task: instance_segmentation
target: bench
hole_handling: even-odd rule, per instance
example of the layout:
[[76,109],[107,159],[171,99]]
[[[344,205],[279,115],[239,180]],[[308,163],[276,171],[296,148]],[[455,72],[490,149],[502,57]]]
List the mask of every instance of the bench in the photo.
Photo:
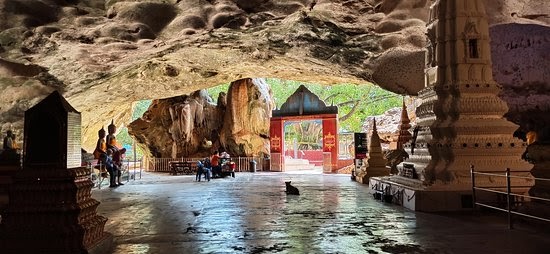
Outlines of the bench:
[[194,174],[195,171],[196,173],[196,162],[188,161],[172,161],[168,163],[171,170],[171,174],[173,175],[177,175],[179,173],[190,175],[190,174]]

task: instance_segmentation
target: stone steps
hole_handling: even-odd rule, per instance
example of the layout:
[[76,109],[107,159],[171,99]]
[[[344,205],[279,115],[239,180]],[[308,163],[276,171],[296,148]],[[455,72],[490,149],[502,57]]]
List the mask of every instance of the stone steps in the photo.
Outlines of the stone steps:
[[305,170],[310,170],[314,169],[315,165],[309,163],[309,160],[305,159],[295,159],[287,157],[286,156],[284,167],[285,171]]

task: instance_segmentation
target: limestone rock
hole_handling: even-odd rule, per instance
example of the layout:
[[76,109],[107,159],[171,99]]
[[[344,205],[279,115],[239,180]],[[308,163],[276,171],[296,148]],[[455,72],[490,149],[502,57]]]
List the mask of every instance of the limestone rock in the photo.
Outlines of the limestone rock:
[[268,152],[268,142],[269,122],[265,120],[269,118],[273,103],[270,89],[262,79],[246,79],[233,82],[230,86],[227,96],[222,94],[216,105],[204,89],[190,94],[164,99],[155,100],[146,112],[143,117],[133,122],[128,126],[130,134],[134,135],[140,144],[146,144],[145,150],[150,152],[152,156],[162,158],[193,157],[202,157],[210,155],[214,150],[223,150],[234,156],[250,156]]
[[269,154],[269,134],[270,124],[269,119],[274,106],[273,96],[270,88],[263,79],[244,79],[232,83],[228,92],[227,99],[227,105],[223,119],[222,127],[220,131],[220,136],[221,146],[229,153],[235,155],[257,156],[263,154]]
[[383,144],[384,149],[387,149],[388,146],[393,137],[399,135],[399,129],[398,127],[401,122],[401,114],[402,108],[397,107],[387,110],[383,115],[367,117],[363,126],[362,132],[367,133],[371,133],[373,128],[373,119],[376,119],[377,131],[378,135],[380,139]]
[[[65,1],[41,0],[12,0],[0,2],[0,90],[0,122],[3,132],[12,125],[14,129],[22,128],[22,113],[53,90],[59,90],[76,109],[82,113],[84,149],[90,150],[94,148],[96,131],[111,121],[128,124],[131,105],[136,100],[169,98],[176,94],[187,94],[200,89],[249,77],[273,77],[324,84],[373,82],[390,91],[415,95],[422,86],[422,73],[417,73],[417,64],[422,63],[425,40],[424,34],[430,0],[307,0],[285,1],[266,0],[258,1],[228,0],[221,1],[135,0],[77,0]],[[488,8],[490,24],[517,22],[549,26],[547,0],[483,0]]]
[[507,25],[496,25],[491,28],[493,65],[495,79],[503,88],[501,96],[507,103],[510,109],[506,116],[517,124],[521,124],[524,131],[528,131],[526,126],[529,121],[533,121],[535,129],[550,125],[550,114],[544,112],[550,111],[550,73],[548,69],[550,65],[550,58],[548,54],[550,50],[550,27],[533,24],[509,24]]

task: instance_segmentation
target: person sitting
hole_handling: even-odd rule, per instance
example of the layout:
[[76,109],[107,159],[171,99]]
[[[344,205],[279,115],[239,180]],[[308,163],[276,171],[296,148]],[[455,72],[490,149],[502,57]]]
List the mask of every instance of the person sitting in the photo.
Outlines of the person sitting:
[[201,181],[201,177],[204,171],[204,166],[203,161],[199,160],[197,162],[197,166],[196,181],[200,182]]
[[211,172],[212,167],[211,162],[209,158],[206,158],[204,159],[203,172],[205,176],[205,180],[206,178],[209,182],[212,174],[212,170]]

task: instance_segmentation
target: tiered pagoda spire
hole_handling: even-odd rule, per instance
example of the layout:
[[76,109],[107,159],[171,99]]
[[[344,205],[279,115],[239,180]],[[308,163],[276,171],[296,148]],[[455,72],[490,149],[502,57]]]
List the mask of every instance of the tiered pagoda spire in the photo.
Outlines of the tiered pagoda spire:
[[391,143],[390,144],[390,150],[403,150],[404,144],[411,140],[412,136],[409,130],[411,127],[410,120],[408,116],[407,109],[404,98],[403,97],[401,116],[400,120],[400,124],[398,126],[398,135],[393,138]]
[[[508,110],[506,103],[498,97],[501,87],[493,79],[488,25],[485,15],[485,10],[481,1],[473,0],[438,0],[432,5],[428,31],[430,42],[426,65],[426,88],[419,92],[421,103],[416,112],[418,129],[414,152],[405,163],[413,164],[419,179],[418,185],[428,186],[432,189],[457,190],[471,189],[470,164],[478,170],[503,171],[508,167],[513,171],[526,171],[532,167],[520,158],[525,148],[525,144],[512,136],[518,126],[502,117]],[[505,186],[505,178],[484,178],[476,181],[482,186]],[[528,186],[533,185],[525,180],[519,180],[514,185]]]

